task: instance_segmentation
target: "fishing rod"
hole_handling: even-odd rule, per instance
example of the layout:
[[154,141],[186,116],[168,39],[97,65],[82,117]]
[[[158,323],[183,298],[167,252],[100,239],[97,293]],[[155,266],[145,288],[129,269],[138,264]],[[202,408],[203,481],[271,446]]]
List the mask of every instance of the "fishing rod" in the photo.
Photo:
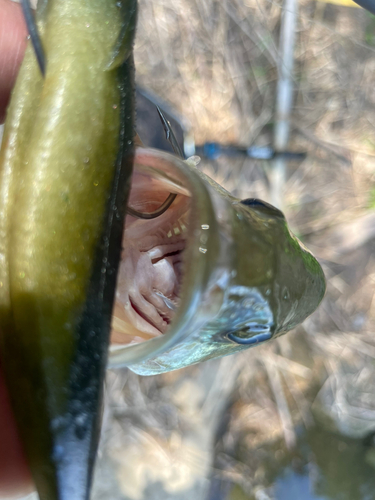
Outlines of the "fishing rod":
[[358,5],[371,13],[375,15],[375,1],[373,0],[354,0],[354,2],[358,4]]
[[269,146],[255,146],[243,147],[235,145],[224,145],[214,142],[207,142],[202,145],[195,146],[194,154],[204,157],[211,160],[215,160],[221,156],[232,157],[246,157],[251,159],[266,160],[264,161],[272,160],[276,158],[281,158],[292,161],[301,161],[305,159],[308,153],[304,152],[296,152],[288,151],[278,152]]

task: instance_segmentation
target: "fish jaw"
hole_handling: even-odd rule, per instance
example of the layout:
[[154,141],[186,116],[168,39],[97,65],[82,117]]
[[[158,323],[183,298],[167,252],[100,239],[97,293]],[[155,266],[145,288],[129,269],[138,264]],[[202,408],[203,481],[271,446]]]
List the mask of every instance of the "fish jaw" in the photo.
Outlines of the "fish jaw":
[[228,355],[267,341],[290,330],[300,323],[318,307],[325,290],[325,280],[321,267],[312,255],[289,230],[283,214],[276,209],[263,209],[261,204],[256,207],[248,206],[235,198],[196,168],[192,162],[184,162],[168,154],[152,150],[138,149],[136,153],[135,168],[154,170],[156,176],[167,178],[173,193],[173,184],[177,185],[176,191],[185,189],[191,195],[191,209],[186,249],[184,255],[180,303],[166,333],[141,344],[126,346],[120,344],[112,345],[109,360],[109,367],[127,366],[140,375],[152,375],[174,370],[212,358]]
[[[127,60],[116,69],[108,69],[114,47],[126,19],[122,18],[122,9],[115,0],[93,0],[86,2],[71,0],[43,0],[38,3],[37,20],[45,50],[47,66],[45,79],[41,79],[32,48],[28,47],[8,111],[0,160],[0,260],[0,308],[2,364],[14,413],[30,469],[41,500],[88,499],[99,434],[103,383],[106,363],[112,307],[133,155],[134,109],[134,86],[131,38]],[[129,1],[126,5],[134,15],[135,2]]]
[[[180,299],[180,304],[168,332],[145,342],[125,347],[119,343],[112,344],[110,350],[109,367],[128,366],[166,351],[183,339],[187,335],[192,322],[199,325],[219,309],[221,301],[221,289],[215,290],[217,297],[208,299],[207,294],[210,289],[210,283],[213,275],[217,276],[221,271],[215,265],[217,261],[220,246],[217,239],[219,234],[212,204],[209,198],[207,187],[195,176],[187,165],[176,157],[151,149],[137,148],[135,159],[138,173],[149,175],[155,179],[154,183],[146,183],[151,190],[161,181],[166,184],[171,192],[184,193],[191,192],[194,199],[189,216],[188,239],[193,241],[200,242],[200,245],[188,245],[184,252],[184,260],[189,259],[191,272],[184,274],[184,283]],[[200,317],[196,316],[197,307],[204,302],[207,308]],[[124,247],[129,242],[125,233]],[[156,224],[160,223],[163,216],[156,219]],[[121,278],[118,282],[118,289],[122,287]],[[131,194],[129,203],[133,205]],[[122,279],[126,280],[126,274]],[[164,216],[168,216],[167,211]],[[170,333],[173,328],[172,336]]]

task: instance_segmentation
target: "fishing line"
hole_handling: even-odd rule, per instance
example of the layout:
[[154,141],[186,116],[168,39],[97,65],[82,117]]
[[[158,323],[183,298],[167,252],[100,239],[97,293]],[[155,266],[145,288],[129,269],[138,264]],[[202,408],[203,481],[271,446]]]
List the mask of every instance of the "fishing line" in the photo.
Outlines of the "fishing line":
[[33,11],[31,7],[30,0],[21,0],[21,4],[25,21],[33,47],[37,60],[40,70],[44,78],[45,75],[45,56],[44,51],[35,20]]
[[182,151],[174,133],[170,123],[162,112],[160,106],[156,105],[157,110],[163,126],[166,136],[166,138],[170,143],[176,155],[183,159],[184,157]]

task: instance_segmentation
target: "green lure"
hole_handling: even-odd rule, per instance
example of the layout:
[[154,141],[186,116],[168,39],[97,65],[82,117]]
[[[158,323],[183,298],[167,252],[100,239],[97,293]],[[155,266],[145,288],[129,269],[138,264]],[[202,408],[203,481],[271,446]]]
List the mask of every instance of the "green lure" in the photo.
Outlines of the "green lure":
[[0,290],[1,356],[13,408],[35,484],[41,500],[83,500],[88,498],[100,426],[102,387],[105,370],[113,299],[120,253],[124,218],[133,162],[134,110],[134,73],[132,51],[136,17],[136,2],[132,0],[40,0],[36,20],[44,51],[46,64],[45,77],[40,72],[33,49],[29,44],[9,106],[0,157]]

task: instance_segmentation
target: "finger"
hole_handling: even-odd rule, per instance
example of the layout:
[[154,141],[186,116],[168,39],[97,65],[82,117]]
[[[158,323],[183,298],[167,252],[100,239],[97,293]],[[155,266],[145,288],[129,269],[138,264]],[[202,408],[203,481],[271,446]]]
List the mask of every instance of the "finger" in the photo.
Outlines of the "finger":
[[8,0],[0,0],[0,123],[4,122],[6,107],[8,103],[11,90],[14,84],[20,65],[22,61],[27,41],[27,31],[20,5]]
[[26,462],[13,417],[0,364],[0,498],[3,496],[10,496],[24,494],[28,493],[32,488],[32,484],[31,477]]
[[[0,488],[0,496],[16,495],[26,493],[31,490],[31,478],[18,436],[0,365]],[[11,89],[14,83],[26,46],[26,28],[20,6],[8,0],[0,0],[0,124],[3,120]]]

